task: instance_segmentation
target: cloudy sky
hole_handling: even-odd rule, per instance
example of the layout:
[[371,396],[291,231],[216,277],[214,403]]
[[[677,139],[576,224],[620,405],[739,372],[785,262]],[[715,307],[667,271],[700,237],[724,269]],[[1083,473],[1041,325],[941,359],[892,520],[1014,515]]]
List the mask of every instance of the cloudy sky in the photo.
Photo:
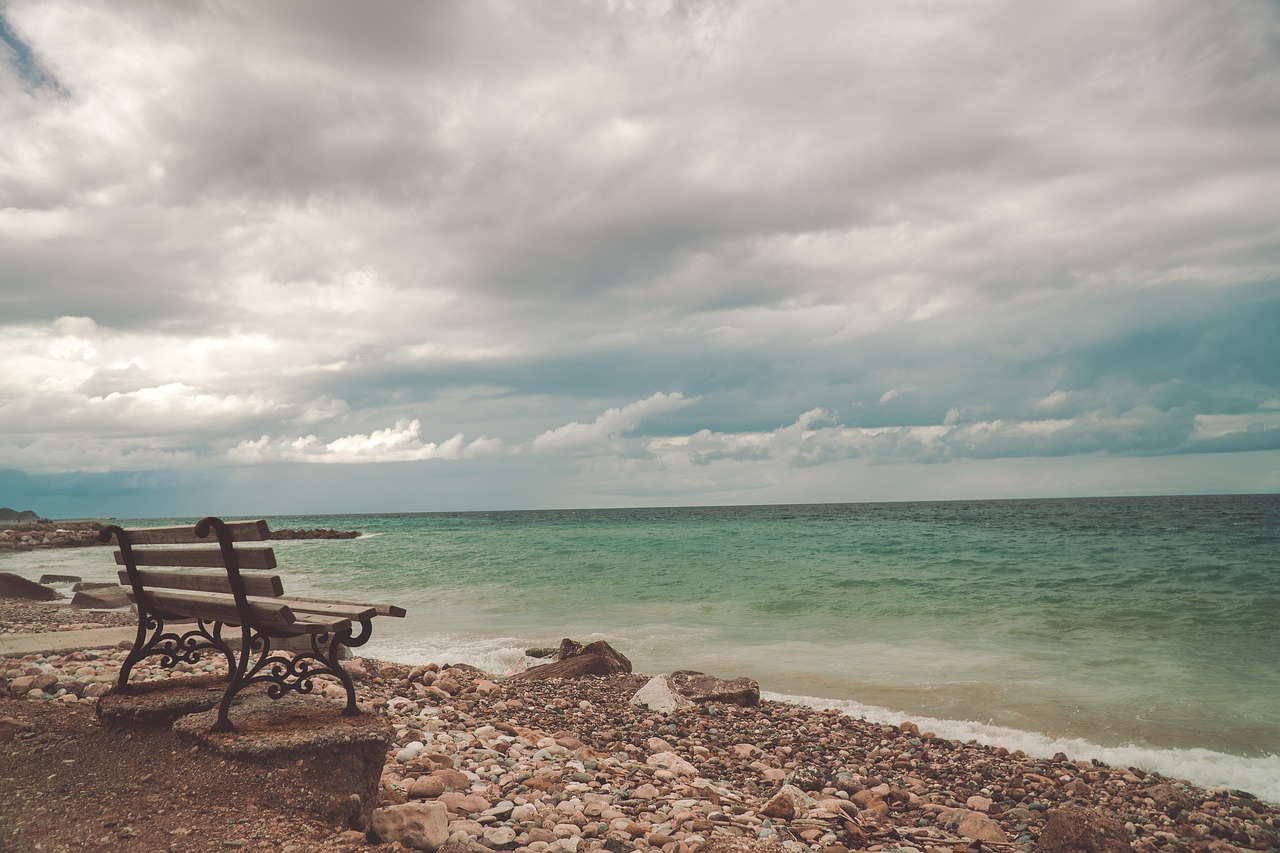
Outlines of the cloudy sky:
[[141,2],[0,0],[0,504],[66,517],[765,503],[1280,490],[1280,4],[1258,0],[1101,0],[1047,5],[1016,0],[731,2]]

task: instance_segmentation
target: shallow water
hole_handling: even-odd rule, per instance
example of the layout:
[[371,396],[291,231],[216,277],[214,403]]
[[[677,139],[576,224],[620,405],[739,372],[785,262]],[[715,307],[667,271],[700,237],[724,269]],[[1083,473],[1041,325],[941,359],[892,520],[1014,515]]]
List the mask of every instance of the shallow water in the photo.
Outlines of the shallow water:
[[[290,591],[396,601],[410,609],[410,618],[379,625],[368,653],[397,660],[467,662],[498,671],[515,664],[526,647],[553,645],[562,637],[609,640],[646,673],[691,668],[726,676],[750,675],[767,690],[881,719],[924,719],[939,734],[1141,766],[1280,799],[1280,496],[1242,496],[649,509],[273,518],[272,527],[332,527],[368,533],[358,539],[276,542]],[[112,577],[110,561],[94,549],[7,557],[4,567],[32,577],[46,571]]]

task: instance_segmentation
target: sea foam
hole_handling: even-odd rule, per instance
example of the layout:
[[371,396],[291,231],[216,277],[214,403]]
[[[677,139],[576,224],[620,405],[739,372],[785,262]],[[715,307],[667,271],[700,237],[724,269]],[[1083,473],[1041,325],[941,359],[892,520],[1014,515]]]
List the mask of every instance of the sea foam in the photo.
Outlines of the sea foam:
[[1183,749],[1146,747],[1131,745],[1108,747],[1077,738],[1054,738],[1047,735],[972,721],[939,719],[911,715],[850,700],[838,700],[765,692],[763,698],[811,707],[819,710],[834,709],[851,716],[876,722],[896,724],[909,721],[941,737],[964,742],[972,741],[1022,751],[1030,756],[1046,758],[1060,752],[1075,760],[1097,760],[1112,766],[1135,767],[1164,776],[1184,779],[1203,788],[1223,788],[1246,791],[1265,801],[1280,804],[1280,756],[1244,757],[1199,748]]

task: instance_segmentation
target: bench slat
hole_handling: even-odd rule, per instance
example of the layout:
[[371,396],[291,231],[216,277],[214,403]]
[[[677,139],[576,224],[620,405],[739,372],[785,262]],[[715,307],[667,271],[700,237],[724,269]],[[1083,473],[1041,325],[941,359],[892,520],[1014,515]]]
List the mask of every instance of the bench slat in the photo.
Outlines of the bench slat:
[[[187,569],[168,570],[164,569],[139,569],[139,578],[145,587],[162,588],[230,594],[232,589],[225,569],[211,570]],[[264,597],[279,597],[284,593],[280,575],[251,573],[242,575],[246,591],[249,595]],[[127,587],[131,586],[127,570],[119,570],[118,575],[121,584]]]
[[[125,530],[133,545],[162,544],[206,544],[217,539],[211,531],[209,538],[202,539],[195,536],[193,524],[184,526],[131,529]],[[265,541],[271,536],[265,520],[226,522],[233,541]]]
[[328,615],[358,621],[375,617],[377,613],[375,608],[350,604],[341,602],[323,601],[310,601],[305,599],[287,598],[278,599],[296,613]]
[[[203,549],[171,549],[135,550],[132,552],[136,566],[197,567],[224,567],[221,551],[213,548]],[[274,550],[268,547],[235,548],[239,567],[243,570],[262,570],[273,569],[277,567]],[[114,553],[116,565],[126,565],[123,553],[117,549]]]
[[376,603],[352,602],[337,600],[290,596],[290,602],[304,602],[322,604],[335,604],[357,608],[372,608],[377,616],[386,616],[400,618],[406,616],[406,610],[400,606]]
[[[146,593],[150,605],[166,615],[178,615],[217,620],[232,625],[240,625],[240,615],[233,596],[214,593],[197,593],[162,590],[150,590]],[[350,628],[350,619],[333,617],[328,619],[309,614],[306,619],[298,619],[291,609],[276,599],[249,599],[249,607],[259,627],[273,631],[284,630],[293,633],[319,633],[340,631]],[[130,589],[127,594],[130,599],[135,599]]]
[[[169,590],[147,590],[148,603],[164,611],[217,620],[240,625],[240,615],[234,597],[227,594],[173,591]],[[250,606],[254,616],[263,626],[282,627],[289,625],[297,619],[286,605],[266,606],[261,599]],[[133,590],[126,592],[133,599]]]

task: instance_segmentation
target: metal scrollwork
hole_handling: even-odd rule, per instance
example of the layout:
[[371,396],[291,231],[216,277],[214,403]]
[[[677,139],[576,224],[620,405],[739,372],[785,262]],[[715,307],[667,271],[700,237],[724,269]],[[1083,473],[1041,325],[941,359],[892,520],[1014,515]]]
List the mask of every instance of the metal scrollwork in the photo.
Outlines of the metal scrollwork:
[[273,699],[279,699],[289,692],[309,695],[314,689],[314,678],[325,675],[337,678],[344,686],[348,701],[343,713],[347,715],[357,715],[353,682],[340,663],[338,656],[343,646],[349,645],[349,630],[333,635],[326,633],[310,634],[311,651],[289,655],[271,651],[271,636],[255,632],[245,645],[245,650],[233,671],[233,677],[219,709],[219,720],[214,730],[226,730],[230,728],[227,712],[232,698],[243,689],[252,684],[263,683],[267,685],[266,694]]
[[213,649],[223,655],[230,667],[234,667],[235,655],[222,636],[222,623],[212,620],[198,620],[196,628],[181,634],[165,630],[164,620],[152,612],[144,610],[140,622],[138,637],[122,665],[117,684],[121,690],[128,688],[128,679],[133,666],[143,659],[155,656],[159,657],[158,665],[166,669],[172,669],[181,663],[194,664],[202,660],[205,650]]

